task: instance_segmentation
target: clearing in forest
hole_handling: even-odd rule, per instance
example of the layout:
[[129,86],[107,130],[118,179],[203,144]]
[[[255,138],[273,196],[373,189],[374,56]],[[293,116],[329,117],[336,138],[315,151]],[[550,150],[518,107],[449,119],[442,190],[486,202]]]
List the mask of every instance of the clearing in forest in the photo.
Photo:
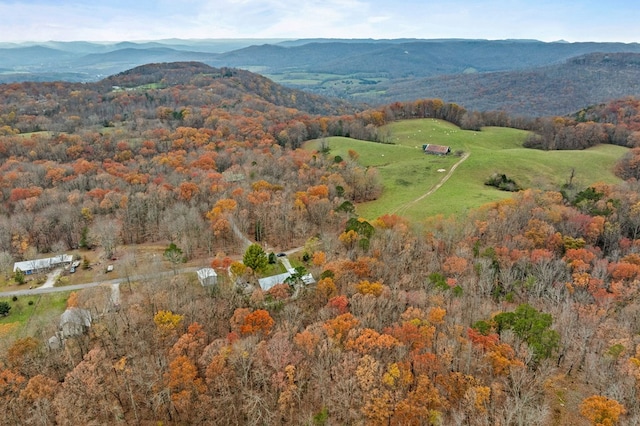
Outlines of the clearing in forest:
[[[543,151],[523,148],[522,144],[529,132],[510,128],[486,127],[479,131],[465,131],[450,123],[434,119],[417,119],[396,122],[381,128],[381,134],[387,135],[388,144],[370,142],[341,137],[326,138],[329,149],[328,155],[348,158],[348,151],[353,150],[359,154],[358,163],[378,169],[385,190],[378,200],[356,205],[358,214],[368,219],[395,212],[413,221],[422,221],[433,215],[459,215],[487,203],[510,197],[512,193],[502,191],[485,185],[485,181],[494,173],[505,174],[523,188],[537,188],[547,190],[557,190],[568,181],[574,169],[573,185],[585,188],[596,182],[614,183],[621,181],[612,172],[614,164],[628,149],[611,145],[603,145],[580,151]],[[422,153],[423,144],[449,145],[453,154],[441,157]],[[461,154],[468,154],[468,159],[461,163],[453,173],[449,174],[452,167],[461,160]],[[307,142],[307,149],[319,149],[320,140]]]

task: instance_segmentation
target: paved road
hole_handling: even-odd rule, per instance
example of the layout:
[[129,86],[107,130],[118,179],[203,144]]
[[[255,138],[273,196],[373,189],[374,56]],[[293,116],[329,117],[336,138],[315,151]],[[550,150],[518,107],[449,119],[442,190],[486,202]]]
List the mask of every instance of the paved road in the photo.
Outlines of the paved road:
[[[135,275],[128,278],[121,278],[109,280],[91,282],[89,283],[55,287],[42,287],[31,289],[17,290],[4,292],[0,292],[0,297],[24,296],[29,295],[38,295],[59,292],[73,291],[105,285],[113,285],[131,281],[133,282],[146,280],[152,278],[159,278],[170,277],[175,274],[171,271],[166,272],[161,272],[154,274]],[[194,272],[201,268],[195,267],[190,267],[182,269],[176,271],[180,274],[183,273]]]

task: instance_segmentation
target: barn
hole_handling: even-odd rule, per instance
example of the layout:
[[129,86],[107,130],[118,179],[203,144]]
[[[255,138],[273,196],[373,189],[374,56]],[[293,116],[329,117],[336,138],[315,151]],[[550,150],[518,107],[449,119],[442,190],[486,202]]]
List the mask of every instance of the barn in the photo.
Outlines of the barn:
[[451,153],[451,148],[448,146],[439,145],[431,144],[424,144],[422,148],[425,153],[433,155],[447,155]]

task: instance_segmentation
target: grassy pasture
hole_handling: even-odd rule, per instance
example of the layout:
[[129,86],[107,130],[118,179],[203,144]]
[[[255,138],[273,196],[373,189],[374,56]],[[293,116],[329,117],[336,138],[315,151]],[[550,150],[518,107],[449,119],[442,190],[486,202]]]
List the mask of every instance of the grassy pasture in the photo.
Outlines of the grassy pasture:
[[[358,161],[363,165],[377,167],[386,189],[378,200],[357,205],[357,211],[361,216],[372,219],[386,213],[395,212],[414,221],[421,221],[430,216],[441,214],[447,216],[460,214],[487,203],[510,197],[511,193],[501,191],[484,185],[485,180],[495,172],[505,174],[523,187],[556,190],[569,179],[572,169],[576,171],[573,184],[585,187],[596,182],[616,183],[620,181],[612,172],[614,163],[626,152],[626,148],[609,145],[604,145],[581,151],[542,151],[522,148],[527,132],[515,129],[488,127],[479,132],[461,130],[453,124],[433,119],[418,119],[393,123],[380,130],[392,144],[381,144],[345,138],[328,138],[330,155],[340,155],[346,158],[349,149],[355,150],[360,156]],[[446,183],[431,195],[417,202],[413,202],[440,182],[447,173],[437,171],[444,168],[447,172],[461,157],[454,155],[439,157],[422,154],[421,148],[424,143],[430,143],[450,146],[453,152],[460,151],[470,154],[468,158],[460,164]],[[309,141],[308,149],[317,149],[319,141]]]
[[53,328],[57,327],[59,320],[59,316],[65,309],[70,292],[61,292],[41,295],[25,296],[19,296],[17,300],[13,302],[12,298],[0,298],[0,301],[5,301],[9,303],[11,307],[9,315],[5,317],[0,317],[0,337],[4,337],[8,335],[20,335],[24,334],[33,335],[35,330]]

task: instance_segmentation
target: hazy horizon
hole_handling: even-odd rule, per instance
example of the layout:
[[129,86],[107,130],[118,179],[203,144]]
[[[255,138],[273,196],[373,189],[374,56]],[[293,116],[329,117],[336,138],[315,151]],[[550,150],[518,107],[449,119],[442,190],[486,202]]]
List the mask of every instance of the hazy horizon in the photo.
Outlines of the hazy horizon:
[[306,39],[311,38],[380,39],[414,38],[419,39],[477,39],[496,40],[513,39],[578,42],[640,42],[640,6],[637,2],[616,0],[605,3],[591,0],[580,2],[542,0],[534,3],[522,0],[503,2],[495,0],[454,0],[449,2],[421,1],[412,0],[398,4],[376,0],[331,0],[304,2],[289,0],[225,0],[211,1],[189,0],[124,2],[120,0],[106,2],[79,0],[64,4],[51,0],[0,0],[0,15],[11,19],[0,20],[0,42],[92,41],[97,42],[220,39]]

